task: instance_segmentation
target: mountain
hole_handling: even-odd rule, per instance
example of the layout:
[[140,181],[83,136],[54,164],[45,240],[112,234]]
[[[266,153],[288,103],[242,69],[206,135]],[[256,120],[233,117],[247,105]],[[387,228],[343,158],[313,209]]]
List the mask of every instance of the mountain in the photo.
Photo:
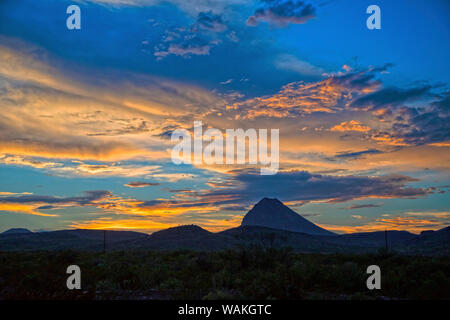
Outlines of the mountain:
[[231,238],[241,246],[248,246],[268,248],[291,248],[298,252],[313,253],[330,253],[349,252],[350,249],[353,252],[364,252],[364,248],[360,248],[356,246],[343,246],[338,243],[334,243],[329,239],[333,239],[337,236],[320,236],[297,232],[268,228],[269,227],[253,226],[242,226],[230,229],[218,233]]
[[332,240],[334,243],[344,245],[352,245],[357,243],[358,245],[367,247],[371,247],[375,246],[380,247],[385,247],[386,243],[386,235],[389,248],[395,248],[401,246],[417,237],[418,236],[412,233],[405,231],[388,230],[390,231],[379,231],[371,232],[355,233],[345,234],[339,235]]
[[102,250],[105,235],[107,248],[111,248],[117,243],[125,244],[133,240],[142,239],[149,236],[143,233],[128,231],[120,231],[75,229],[73,230],[63,230],[43,232],[15,233],[4,233],[0,234],[0,251],[3,250],[7,251],[16,250],[20,251],[25,250],[59,250],[68,249],[91,250]]
[[292,210],[277,199],[264,198],[256,204],[244,217],[240,226],[259,226],[288,231],[305,233],[311,235],[319,235],[326,236],[335,235],[335,234],[316,225],[301,216]]
[[29,230],[25,228],[12,228],[2,233],[0,233],[4,235],[9,234],[29,234],[33,233]]
[[166,250],[186,249],[208,251],[220,250],[230,248],[235,244],[233,240],[217,233],[213,233],[195,225],[182,225],[184,226],[173,227],[155,232],[148,237],[130,243],[134,248],[143,249]]
[[436,231],[428,230],[430,231],[423,231],[420,235],[415,237],[409,241],[405,245],[406,249],[413,252],[426,255],[439,253],[441,255],[450,256],[450,226]]

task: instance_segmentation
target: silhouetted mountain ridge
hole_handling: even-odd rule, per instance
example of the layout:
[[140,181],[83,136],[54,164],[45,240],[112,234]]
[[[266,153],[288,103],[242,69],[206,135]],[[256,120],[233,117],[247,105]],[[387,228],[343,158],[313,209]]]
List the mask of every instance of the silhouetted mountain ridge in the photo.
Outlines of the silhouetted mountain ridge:
[[[26,251],[71,249],[80,250],[102,250],[106,238],[106,250],[173,250],[186,249],[204,251],[212,251],[255,246],[263,247],[284,248],[289,247],[299,252],[330,253],[359,253],[376,252],[381,248],[385,248],[385,231],[337,235],[327,231],[315,225],[288,208],[276,199],[269,199],[265,198],[252,208],[244,218],[241,226],[215,233],[206,230],[196,225],[184,225],[161,230],[150,235],[131,231],[112,231],[79,229],[42,232],[7,232],[0,234],[0,251]],[[450,226],[437,231],[427,231],[417,235],[404,231],[387,231],[388,245],[390,250],[406,254],[435,255],[445,255],[450,256]],[[282,220],[286,218],[298,227],[303,227],[306,232],[292,231],[281,228],[286,224],[279,223],[274,227],[251,225],[247,225],[249,219],[253,223],[254,214],[257,219],[268,216],[274,216]],[[312,230],[320,234],[311,234]],[[275,224],[269,219],[270,224]]]
[[267,227],[275,229],[291,231],[296,232],[300,232],[313,235],[333,235],[335,234],[320,227],[309,221],[285,205],[277,199],[264,198],[256,204],[244,217],[241,226],[256,226]]
[[0,234],[27,234],[32,233],[31,231],[25,228],[12,228],[10,229],[5,231]]

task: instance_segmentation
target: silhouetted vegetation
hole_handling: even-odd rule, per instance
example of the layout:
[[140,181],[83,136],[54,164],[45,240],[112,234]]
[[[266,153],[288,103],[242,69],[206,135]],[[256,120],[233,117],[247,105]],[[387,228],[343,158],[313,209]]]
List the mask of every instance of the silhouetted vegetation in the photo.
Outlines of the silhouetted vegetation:
[[[303,254],[284,249],[254,247],[215,252],[175,251],[167,252],[145,251],[117,251],[104,253],[71,251],[37,252],[12,252],[0,253],[0,298],[5,299],[450,299],[450,257],[427,257],[398,255],[390,253],[352,255],[348,254]],[[382,272],[382,289],[370,291],[366,286],[366,267],[373,264],[379,265]],[[72,264],[80,265],[81,270],[82,290],[67,290],[66,285],[66,267]]]

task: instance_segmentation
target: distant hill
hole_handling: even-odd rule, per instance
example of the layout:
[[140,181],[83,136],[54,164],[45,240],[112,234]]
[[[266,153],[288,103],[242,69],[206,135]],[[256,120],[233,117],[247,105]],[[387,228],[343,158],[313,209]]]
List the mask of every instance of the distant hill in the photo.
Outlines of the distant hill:
[[409,241],[405,245],[407,250],[410,251],[422,254],[432,254],[439,251],[443,255],[450,256],[450,226],[436,231],[423,231],[420,235],[415,237]]
[[6,234],[28,234],[32,233],[31,231],[25,228],[12,228],[8,230],[1,233],[1,234],[5,235]]
[[256,204],[244,217],[241,226],[258,226],[303,233],[314,235],[333,235],[335,234],[318,226],[304,218],[292,210],[277,199],[264,198]]
[[[104,230],[96,230],[77,229],[73,230],[63,230],[43,232],[27,233],[4,233],[0,234],[0,250],[53,250],[72,249],[95,250],[99,250],[103,248]],[[128,231],[114,231],[106,230],[106,244],[110,246],[118,242],[125,243],[131,240],[141,239],[150,236],[143,233]]]
[[187,249],[207,251],[220,250],[233,247],[232,246],[236,244],[231,240],[219,234],[210,232],[195,225],[186,225],[166,229],[158,231],[147,237],[133,242],[132,245],[134,248],[143,249],[167,250],[180,249]]
[[[356,233],[339,235],[331,240],[332,242],[343,245],[353,244],[357,243],[361,246],[370,247],[376,246],[381,247],[385,247],[385,231],[378,231],[374,232]],[[412,233],[405,231],[388,230],[387,235],[388,245],[391,249],[402,245],[409,241],[414,239],[418,236]]]

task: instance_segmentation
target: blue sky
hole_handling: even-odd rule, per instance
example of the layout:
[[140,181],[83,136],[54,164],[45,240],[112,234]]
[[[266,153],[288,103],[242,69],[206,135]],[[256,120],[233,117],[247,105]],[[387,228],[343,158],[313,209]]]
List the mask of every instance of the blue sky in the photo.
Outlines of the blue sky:
[[[0,123],[0,228],[25,227],[35,230],[82,227],[138,230],[148,232],[179,224],[194,223],[213,231],[237,225],[249,207],[264,196],[277,197],[322,226],[338,232],[370,231],[387,228],[406,229],[414,232],[448,226],[449,144],[448,109],[450,5],[447,1],[277,1],[216,0],[212,1],[104,0],[65,1],[61,0],[4,0],[0,4],[0,102],[3,106],[3,119]],[[255,177],[251,168],[174,165],[170,158],[170,131],[179,128],[190,129],[196,119],[213,128],[280,128],[280,172],[272,177]],[[76,3],[81,9],[81,30],[67,30],[66,7]],[[381,8],[381,30],[368,30],[366,8],[375,3]],[[130,182],[140,182],[140,187],[130,187]],[[93,190],[104,192],[96,194],[84,193]]]

